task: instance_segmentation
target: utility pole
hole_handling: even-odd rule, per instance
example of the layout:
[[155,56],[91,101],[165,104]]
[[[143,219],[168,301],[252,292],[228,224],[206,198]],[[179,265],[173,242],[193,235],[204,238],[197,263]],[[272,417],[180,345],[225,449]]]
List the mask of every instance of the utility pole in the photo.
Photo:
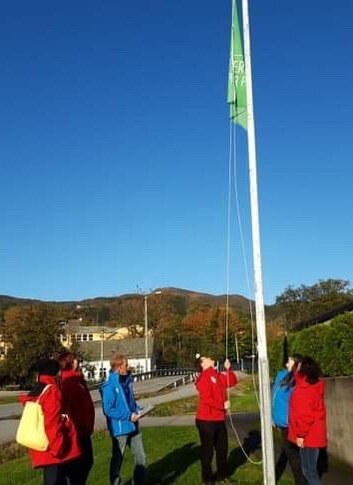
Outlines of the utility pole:
[[101,338],[101,344],[100,348],[101,358],[101,380],[103,380],[104,376],[104,367],[103,369],[104,363],[104,329],[102,329]]
[[238,339],[236,331],[234,334],[235,342],[236,358],[238,365],[240,361],[239,354]]
[[148,296],[146,293],[144,296],[144,325],[145,345],[145,372],[148,372],[148,301],[147,303]]

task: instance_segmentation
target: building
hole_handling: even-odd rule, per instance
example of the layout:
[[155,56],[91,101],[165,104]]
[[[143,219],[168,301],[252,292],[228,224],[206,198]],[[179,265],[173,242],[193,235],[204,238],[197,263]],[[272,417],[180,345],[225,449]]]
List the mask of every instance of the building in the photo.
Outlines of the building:
[[[130,332],[128,327],[113,328],[104,326],[89,326],[64,324],[62,327],[62,332],[60,336],[61,343],[68,348],[75,342],[96,342],[113,340],[114,341],[129,338]],[[142,331],[142,327],[137,329],[138,331]]]
[[154,340],[151,336],[147,338],[147,360],[145,355],[146,347],[146,340],[143,336],[138,338],[132,338],[115,340],[87,341],[81,341],[79,347],[80,351],[84,354],[84,359],[82,365],[83,371],[86,379],[90,380],[99,381],[107,376],[110,369],[110,359],[113,353],[117,352],[126,356],[129,361],[129,365],[133,373],[138,373],[149,372],[155,369],[156,363],[154,344]]
[[296,330],[300,330],[306,328],[319,324],[328,324],[335,317],[342,314],[347,313],[353,313],[353,301],[347,303],[339,305],[327,311],[309,319],[303,320],[294,324],[293,326]]
[[5,358],[9,347],[9,343],[5,341],[3,336],[0,333],[0,360],[6,359]]

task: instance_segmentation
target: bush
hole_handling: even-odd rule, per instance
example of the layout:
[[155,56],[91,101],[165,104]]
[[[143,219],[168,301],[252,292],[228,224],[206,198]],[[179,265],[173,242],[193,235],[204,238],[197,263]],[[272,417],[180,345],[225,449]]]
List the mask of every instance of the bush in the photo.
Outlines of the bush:
[[[291,353],[297,352],[306,355],[310,355],[318,361],[325,376],[346,376],[353,375],[353,313],[347,313],[334,318],[330,323],[318,325],[296,332],[289,334],[288,338],[289,348]],[[270,369],[273,374],[283,366],[282,358],[283,350],[283,341],[277,341],[271,346],[269,354],[270,362]]]

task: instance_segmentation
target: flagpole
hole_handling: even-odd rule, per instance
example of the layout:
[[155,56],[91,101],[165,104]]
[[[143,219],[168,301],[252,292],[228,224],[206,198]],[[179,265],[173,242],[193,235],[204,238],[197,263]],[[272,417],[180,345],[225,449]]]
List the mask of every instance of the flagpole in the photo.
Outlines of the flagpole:
[[258,349],[258,365],[260,392],[260,402],[262,449],[263,463],[263,483],[266,485],[275,485],[275,480],[273,436],[271,412],[271,400],[269,370],[267,352],[266,329],[263,290],[261,259],[259,213],[257,179],[256,144],[253,105],[252,78],[250,44],[250,32],[249,21],[248,0],[242,0],[244,52],[247,106],[247,123],[249,168],[251,215],[254,272],[255,290],[256,318]]

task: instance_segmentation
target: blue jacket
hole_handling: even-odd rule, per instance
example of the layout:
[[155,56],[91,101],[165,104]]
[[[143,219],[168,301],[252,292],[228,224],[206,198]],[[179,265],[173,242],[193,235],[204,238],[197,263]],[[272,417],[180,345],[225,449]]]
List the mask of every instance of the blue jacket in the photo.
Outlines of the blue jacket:
[[135,400],[133,392],[133,383],[131,377],[128,376],[125,384],[128,389],[128,396],[125,395],[122,385],[119,381],[119,374],[114,371],[110,371],[108,378],[101,386],[100,391],[102,398],[102,403],[103,411],[107,419],[107,426],[110,433],[113,437],[130,434],[136,430],[135,422],[134,424],[131,420],[131,415],[134,411],[137,413],[139,409]]
[[281,385],[283,381],[288,375],[289,373],[287,369],[282,369],[277,373],[273,387],[272,392],[272,418],[273,422],[276,427],[284,428],[288,428],[289,401],[291,394],[293,390],[293,386]]

